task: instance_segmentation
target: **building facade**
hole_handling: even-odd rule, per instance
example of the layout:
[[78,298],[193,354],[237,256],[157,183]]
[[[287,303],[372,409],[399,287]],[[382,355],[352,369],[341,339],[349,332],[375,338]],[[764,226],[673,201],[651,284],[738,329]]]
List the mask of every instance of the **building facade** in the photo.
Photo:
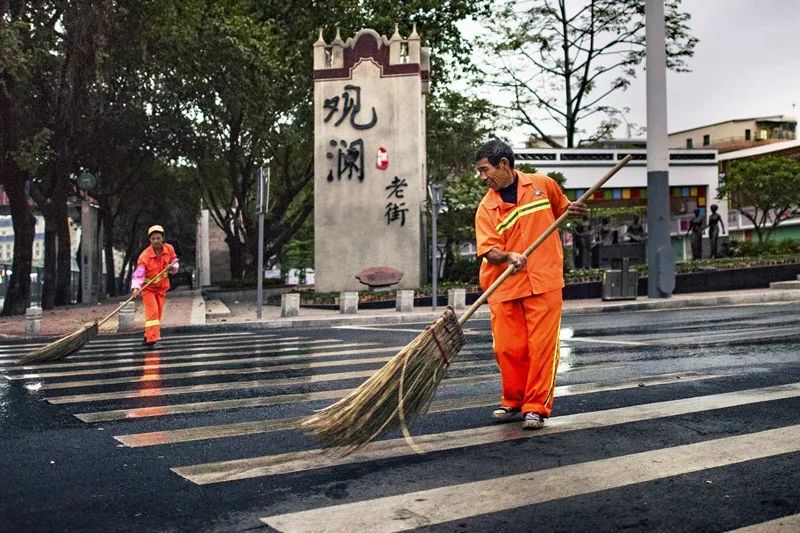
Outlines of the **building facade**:
[[[617,231],[621,241],[628,225],[637,214],[646,225],[647,197],[647,149],[524,149],[515,149],[516,165],[527,170],[533,168],[540,173],[561,173],[565,179],[563,186],[568,197],[573,201],[578,198],[621,159],[630,153],[634,159],[613,177],[601,190],[596,192],[589,203],[597,220],[591,221],[596,228],[606,217],[612,231]],[[670,233],[677,260],[684,260],[691,257],[689,238],[685,235],[696,208],[702,217],[708,218],[710,204],[717,204],[723,220],[727,220],[728,214],[727,201],[717,199],[718,177],[717,150],[670,150],[669,161]],[[567,234],[567,245],[571,237]]]
[[797,122],[794,117],[785,115],[770,116],[735,119],[671,133],[669,135],[669,147],[677,149],[707,149],[711,148],[716,149],[721,153],[777,142],[796,139],[796,130]]
[[[792,141],[777,142],[728,152],[719,155],[719,170],[720,176],[725,176],[728,172],[731,164],[736,161],[758,159],[764,157],[787,157],[800,160],[800,140],[790,140]],[[754,228],[752,222],[741,213],[740,209],[731,208],[728,213],[727,222],[732,238],[739,240],[749,240],[753,238]],[[794,216],[782,221],[771,238],[775,240],[795,239],[800,241],[800,217]]]

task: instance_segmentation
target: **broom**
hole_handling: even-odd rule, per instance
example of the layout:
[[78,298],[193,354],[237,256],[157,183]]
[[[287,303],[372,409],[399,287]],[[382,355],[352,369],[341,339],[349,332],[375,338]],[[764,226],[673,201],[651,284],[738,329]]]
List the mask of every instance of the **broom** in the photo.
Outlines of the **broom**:
[[[81,349],[85,344],[97,336],[99,327],[115,315],[128,303],[136,297],[132,295],[102,320],[87,324],[76,331],[60,338],[23,356],[18,362],[19,365],[58,360],[65,358]],[[162,277],[174,263],[171,263],[154,277],[142,285],[143,289]]]
[[[408,443],[419,453],[420,449],[413,442],[407,426],[427,411],[436,390],[447,369],[466,341],[461,327],[502,283],[516,270],[510,265],[501,275],[459,318],[451,307],[371,377],[344,398],[304,419],[300,425],[321,441],[324,447],[343,449],[344,453],[350,453],[372,441],[385,430],[400,425]],[[607,181],[632,159],[628,154],[577,200],[586,201]],[[527,258],[567,217],[566,210],[523,253]]]

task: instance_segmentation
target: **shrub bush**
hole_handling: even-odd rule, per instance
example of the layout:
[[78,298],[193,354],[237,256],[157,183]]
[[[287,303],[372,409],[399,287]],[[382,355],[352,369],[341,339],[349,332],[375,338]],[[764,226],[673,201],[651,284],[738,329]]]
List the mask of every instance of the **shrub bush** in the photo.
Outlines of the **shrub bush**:
[[778,241],[774,240],[770,240],[762,242],[756,241],[740,241],[732,240],[728,242],[726,253],[733,257],[756,257],[767,256],[796,255],[800,254],[800,240],[792,239]]
[[[242,279],[235,278],[226,281],[222,281],[217,284],[220,288],[225,289],[238,290],[255,289],[257,284],[254,276]],[[263,285],[265,287],[272,287],[285,285],[283,281],[279,278],[269,278],[264,280]]]
[[459,258],[447,269],[443,281],[459,282],[471,284],[477,284],[478,280],[479,264],[476,258]]

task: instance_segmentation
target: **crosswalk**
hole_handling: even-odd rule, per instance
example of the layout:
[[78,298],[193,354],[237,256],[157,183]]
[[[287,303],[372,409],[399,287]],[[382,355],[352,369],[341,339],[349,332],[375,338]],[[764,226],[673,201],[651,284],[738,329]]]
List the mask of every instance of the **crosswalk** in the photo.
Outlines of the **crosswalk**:
[[[124,457],[164,457],[163,469],[173,480],[214,494],[233,486],[252,491],[260,508],[250,510],[265,525],[280,531],[399,531],[417,528],[478,529],[504,522],[503,513],[515,512],[521,521],[543,506],[601,494],[607,498],[633,487],[657,495],[659,484],[710,472],[722,477],[741,465],[800,454],[800,377],[789,373],[773,376],[768,368],[749,368],[749,376],[764,375],[752,386],[739,372],[718,368],[702,370],[684,369],[635,376],[622,361],[608,360],[579,364],[569,354],[571,347],[600,344],[625,349],[659,347],[658,338],[643,343],[563,334],[565,357],[559,371],[556,414],[541,431],[526,432],[517,424],[493,424],[485,415],[498,401],[499,379],[487,332],[475,330],[445,378],[427,415],[413,428],[421,456],[399,434],[391,434],[349,455],[324,450],[299,430],[298,419],[346,395],[405,345],[377,334],[359,337],[334,329],[313,335],[249,329],[222,333],[175,334],[164,340],[157,350],[145,351],[134,337],[99,337],[67,361],[18,367],[16,360],[37,343],[8,343],[0,347],[0,371],[7,384],[45,402],[54,417],[67,415],[87,429],[103,430]],[[799,508],[779,516],[765,516],[762,524],[745,524],[753,531],[797,528]],[[753,422],[742,419],[741,413],[782,411],[781,422],[767,415]],[[291,504],[279,496],[282,484],[304,496]],[[275,501],[263,498],[264,483],[275,489]],[[396,328],[393,333],[412,335],[412,328]]]

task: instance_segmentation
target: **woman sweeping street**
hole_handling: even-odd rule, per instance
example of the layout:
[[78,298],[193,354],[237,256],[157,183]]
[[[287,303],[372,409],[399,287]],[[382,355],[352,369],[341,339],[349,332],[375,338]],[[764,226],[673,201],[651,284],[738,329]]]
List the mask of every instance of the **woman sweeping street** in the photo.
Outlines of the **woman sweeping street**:
[[[164,241],[164,228],[159,225],[153,225],[148,230],[148,237],[151,244],[138,256],[137,267],[132,276],[131,289],[135,297],[141,294],[144,305],[145,327],[143,345],[152,349],[160,339],[160,324],[163,317],[166,300],[166,294],[170,287],[169,280],[165,270],[170,265],[169,273],[177,273],[179,266],[173,246]],[[154,281],[142,289],[143,285],[155,277]]]

